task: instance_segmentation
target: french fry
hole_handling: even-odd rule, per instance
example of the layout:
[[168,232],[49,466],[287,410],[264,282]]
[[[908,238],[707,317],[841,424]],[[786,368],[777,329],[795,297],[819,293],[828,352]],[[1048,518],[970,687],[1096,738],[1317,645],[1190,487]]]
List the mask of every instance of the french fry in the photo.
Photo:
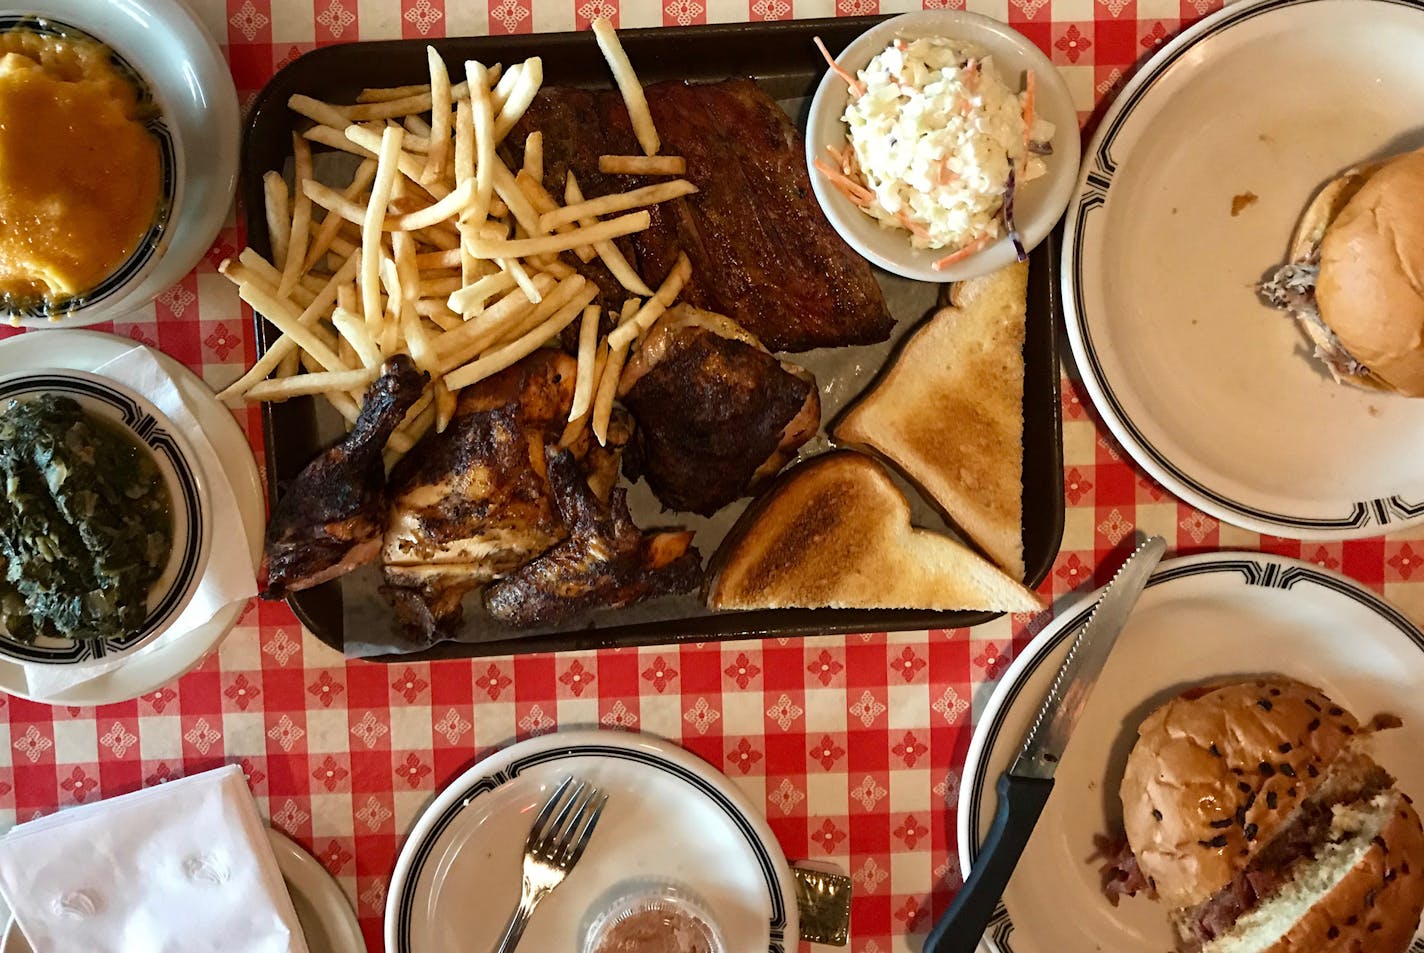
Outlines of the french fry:
[[544,161],[543,138],[542,132],[534,131],[527,134],[523,162],[523,171],[536,183],[542,183],[544,172]]
[[635,136],[646,154],[650,156],[658,154],[660,143],[642,87],[611,23],[606,18],[600,17],[593,20],[592,29],[598,44],[614,76],[615,81],[626,104]]
[[539,223],[540,216],[518,185],[516,177],[497,155],[490,162],[493,178],[494,189],[509,208],[509,212],[529,236],[539,236],[547,233],[548,229],[541,229]]
[[494,121],[494,138],[496,143],[501,142],[527,110],[541,86],[543,81],[542,60],[536,56],[525,60],[521,65],[520,73]]
[[454,416],[457,405],[457,398],[442,379],[434,381],[434,397],[435,419],[434,425],[437,433],[443,433]]
[[346,137],[344,130],[347,126],[335,127],[324,125],[315,125],[304,131],[302,136],[310,141],[338,150],[367,159],[374,159],[373,152],[355,143]]
[[517,258],[494,259],[500,269],[511,276],[519,287],[524,290],[527,297],[536,304],[542,300],[542,295],[534,284],[528,272]]
[[686,253],[680,253],[674,266],[653,297],[646,300],[635,315],[615,329],[608,337],[610,348],[615,351],[632,343],[635,338],[646,332],[665,310],[673,304],[691,275],[691,265]]
[[449,157],[452,99],[449,75],[444,62],[433,46],[427,46],[427,56],[431,79],[432,117],[429,136],[429,148],[425,167],[421,176],[421,182],[427,184],[435,181],[443,175]]
[[469,386],[511,366],[529,355],[558,334],[582,313],[583,308],[598,295],[597,286],[588,286],[579,292],[575,298],[544,322],[515,341],[508,343],[470,363],[455,369],[445,375],[446,384],[456,390]]
[[[342,216],[329,213],[318,227],[302,266],[304,271],[310,271],[318,258],[331,248],[340,232],[342,224],[346,221]],[[364,159],[358,167],[351,182],[340,194],[343,199],[351,201],[366,191],[374,179],[376,168],[375,159]]]
[[364,318],[343,306],[339,306],[332,312],[331,321],[343,340],[349,343],[362,365],[369,368],[379,366],[382,361],[381,355],[376,343],[366,328]]
[[299,314],[289,302],[278,298],[271,291],[252,283],[244,283],[238,286],[239,296],[328,371],[351,370],[339,358],[332,347],[325,342],[311,327],[301,322]]
[[576,205],[568,205],[540,216],[538,226],[541,233],[547,233],[561,224],[573,223],[586,216],[601,216],[661,203],[685,195],[697,192],[697,187],[683,178],[672,181],[646,186],[622,193],[617,193],[586,200]]
[[350,121],[339,108],[304,95],[296,94],[288,98],[288,104],[289,108],[301,115],[314,121],[321,125],[328,126],[338,129],[344,128]]
[[[355,123],[346,127],[345,134],[350,141],[366,150],[371,155],[377,155],[381,148],[384,132],[378,132]],[[399,171],[410,181],[419,184],[420,175],[423,168],[423,162],[415,156],[402,150],[398,158]],[[452,190],[442,182],[432,182],[422,187],[435,199],[442,199]]]
[[403,132],[399,127],[388,127],[382,134],[377,157],[377,169],[362,226],[361,267],[361,290],[365,319],[374,337],[381,325],[379,264],[382,246],[381,236],[386,212],[398,170]]
[[384,224],[390,226],[389,230],[398,231],[414,231],[434,227],[458,215],[473,202],[475,191],[475,184],[473,180],[467,180],[442,199],[427,207],[387,220]]
[[515,287],[517,282],[509,272],[502,271],[486,276],[469,285],[464,286],[450,295],[447,304],[452,311],[465,316],[471,316],[484,307],[486,301]]
[[580,330],[577,359],[576,385],[568,420],[571,422],[586,414],[591,406],[594,386],[593,375],[598,339],[599,325],[601,310],[597,305],[587,305],[584,310]]
[[651,155],[645,156],[599,155],[599,172],[607,174],[643,175],[670,175],[681,176],[686,174],[686,162],[682,156],[669,156]]
[[[303,266],[307,255],[312,217],[311,200],[298,188],[292,207],[292,217],[281,282],[278,288],[278,296],[287,297],[305,270]],[[293,133],[294,163],[294,180],[299,183],[312,177],[312,156],[308,141]]]
[[310,373],[274,380],[261,381],[250,388],[244,396],[250,401],[277,402],[300,396],[323,395],[333,391],[347,391],[368,386],[379,375],[379,367],[362,367],[346,371]]
[[[534,178],[525,168],[515,176],[516,183],[536,212],[542,214],[558,209],[558,204],[544,188],[539,180]],[[589,262],[597,255],[592,246],[580,246],[571,250],[582,262]],[[558,232],[567,232],[573,227],[565,223],[554,230]],[[580,224],[591,224],[582,220]]]
[[525,258],[542,254],[551,254],[569,250],[578,246],[615,238],[647,229],[651,223],[651,215],[645,210],[631,213],[587,227],[579,227],[563,234],[545,235],[535,238],[495,240],[475,237],[464,243],[474,257],[489,259],[515,257]]
[[[593,243],[591,247],[620,284],[627,290],[641,297],[649,297],[654,293],[633,268],[616,244],[611,239]],[[567,174],[565,190],[565,202],[570,205],[582,203],[584,199],[574,174],[571,169]],[[597,219],[591,216],[579,219],[579,224],[586,227],[597,223]]]
[[561,282],[531,311],[513,320],[492,328],[486,347],[496,347],[504,345],[524,336],[564,309],[569,302],[577,298],[592,286],[581,276],[574,276]]
[[[468,320],[460,327],[443,335],[434,345],[440,357],[443,371],[468,362],[487,346],[493,336],[492,332],[505,323],[518,320],[537,306],[526,297],[522,289],[515,288],[506,295],[487,307],[475,318]],[[533,279],[546,301],[557,283],[551,276],[537,275]]]
[[280,270],[284,268],[291,231],[291,217],[289,196],[286,184],[281,174],[274,171],[265,174],[263,178],[265,205],[265,213],[274,264]]
[[474,145],[474,172],[476,184],[476,194],[473,206],[466,213],[465,221],[473,227],[481,226],[488,216],[494,185],[495,142],[493,105],[490,92],[488,70],[479,61],[466,61],[466,74],[470,92],[471,114],[471,133]]
[[427,83],[403,86],[382,88],[365,88],[356,97],[356,103],[369,103],[386,102],[420,95],[430,91],[430,87]]
[[608,427],[617,386],[628,351],[628,343],[614,344],[609,338],[609,352],[593,403],[591,427],[600,446],[606,445]]
[[[560,447],[567,447],[574,443],[586,424],[591,413],[592,405],[583,414],[568,422],[560,438]],[[601,378],[608,356],[607,341],[598,343],[598,345],[591,377],[596,390],[597,383]]]
[[[224,401],[242,397],[250,387],[272,373],[286,356],[296,352],[297,344],[285,336],[277,339],[248,371],[217,396]],[[297,317],[297,322],[305,326],[312,326],[325,313],[337,296],[339,288],[352,280],[356,273],[358,260],[353,254],[338,273],[333,275],[321,292],[314,296]],[[250,266],[225,261],[220,267],[220,272],[240,285],[259,286],[275,295],[275,270],[265,276]],[[258,256],[253,253],[245,256],[250,261]]]

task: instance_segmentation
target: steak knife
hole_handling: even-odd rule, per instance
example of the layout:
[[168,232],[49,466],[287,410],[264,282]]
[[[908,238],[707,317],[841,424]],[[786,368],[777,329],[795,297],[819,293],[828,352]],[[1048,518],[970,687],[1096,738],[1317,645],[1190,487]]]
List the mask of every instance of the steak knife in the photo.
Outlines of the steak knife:
[[1018,755],[997,783],[998,807],[978,860],[953,902],[925,939],[924,953],[974,953],[1010,879],[1051,792],[1055,771],[1071,734],[1115,642],[1167,545],[1161,537],[1153,536],[1143,542],[1116,573],[1079,632],[1046,695]]

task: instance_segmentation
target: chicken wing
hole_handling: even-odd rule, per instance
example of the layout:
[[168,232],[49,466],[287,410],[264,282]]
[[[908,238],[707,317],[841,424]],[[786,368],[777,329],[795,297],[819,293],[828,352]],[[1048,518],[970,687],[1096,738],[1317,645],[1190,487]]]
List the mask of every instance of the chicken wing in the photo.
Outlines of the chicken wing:
[[382,375],[368,388],[359,417],[346,437],[309,463],[289,485],[274,507],[266,532],[264,599],[284,599],[290,593],[326,582],[374,559],[380,551],[380,540],[386,524],[386,476],[382,456],[387,440],[422,393],[426,377],[406,355],[396,355],[385,364]]

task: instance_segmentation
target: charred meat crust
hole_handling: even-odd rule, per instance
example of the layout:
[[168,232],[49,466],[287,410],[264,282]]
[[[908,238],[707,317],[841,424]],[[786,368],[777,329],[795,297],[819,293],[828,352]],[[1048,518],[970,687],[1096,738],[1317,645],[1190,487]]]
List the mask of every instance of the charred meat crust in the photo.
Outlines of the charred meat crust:
[[819,398],[814,382],[787,371],[780,361],[764,351],[701,327],[683,327],[660,332],[669,336],[658,360],[621,398],[639,425],[623,465],[631,480],[643,475],[659,500],[670,509],[709,515],[747,492],[773,456],[782,464],[809,435],[802,426],[791,435],[795,445],[785,448],[788,426],[810,412],[819,424]]
[[376,557],[386,521],[386,476],[382,457],[387,440],[421,394],[426,378],[408,357],[399,354],[387,362],[380,377],[368,388],[359,417],[347,436],[314,459],[292,480],[273,508],[266,535],[266,582],[261,594],[264,599],[284,599],[289,593],[314,586]]
[[[730,316],[775,352],[882,342],[894,325],[870,266],[844,243],[829,224],[811,192],[801,137],[780,107],[750,79],[699,84],[672,82],[649,85],[646,95],[667,154],[684,156],[698,193],[650,208],[652,227],[618,244],[653,288],[667,276],[680,251],[692,261],[693,276],[682,296],[685,302]],[[562,201],[567,171],[573,169],[587,197],[648,184],[645,177],[611,176],[598,172],[598,155],[639,152],[618,92],[546,86],[506,142],[505,157],[517,168],[528,131],[544,131],[545,189]],[[629,295],[597,260],[576,267],[600,288],[600,305],[614,310]]]
[[624,489],[613,489],[607,502],[599,501],[568,451],[548,448],[547,470],[560,513],[569,531],[568,539],[486,588],[485,607],[492,617],[518,627],[557,624],[588,610],[623,607],[653,596],[691,591],[700,585],[702,578],[701,556],[691,544],[691,532],[652,532],[645,534],[636,527],[627,509]]

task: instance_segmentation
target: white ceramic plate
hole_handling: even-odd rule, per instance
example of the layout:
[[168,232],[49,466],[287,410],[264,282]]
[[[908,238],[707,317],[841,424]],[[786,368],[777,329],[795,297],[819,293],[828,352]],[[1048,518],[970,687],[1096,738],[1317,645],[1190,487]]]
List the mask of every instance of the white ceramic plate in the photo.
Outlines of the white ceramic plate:
[[[367,953],[355,914],[340,886],[314,857],[282,833],[269,829],[268,834],[274,854],[294,905],[310,953]],[[0,946],[0,953],[33,953],[31,947],[11,919]]]
[[[1139,724],[1148,713],[1187,686],[1223,676],[1278,672],[1316,685],[1364,720],[1381,711],[1400,715],[1406,727],[1378,735],[1374,750],[1405,792],[1424,796],[1424,761],[1417,756],[1424,739],[1424,635],[1395,608],[1343,576],[1300,561],[1251,553],[1215,553],[1166,561],[1157,570],[1118,641],[1065,754],[1052,794],[984,940],[988,953],[1160,953],[1174,946],[1164,906],[1143,897],[1125,899],[1116,910],[1101,896],[1096,863],[1089,862],[1096,834],[1120,831],[1119,782]],[[961,868],[970,870],[997,807],[994,785],[1015,755],[1074,634],[1097,599],[1095,595],[1060,613],[1006,672],[976,728],[967,758],[957,818]],[[1411,949],[1424,952],[1424,937]]]
[[389,892],[384,935],[389,953],[462,953],[493,948],[519,898],[523,848],[532,818],[564,776],[587,779],[609,794],[608,804],[583,859],[566,881],[539,906],[520,946],[533,950],[577,951],[584,921],[620,884],[634,878],[670,878],[689,886],[717,916],[729,949],[742,953],[794,951],[799,926],[793,881],[784,856],[765,821],[728,779],[702,760],[661,739],[632,733],[587,731],[546,735],[513,745],[481,761],[443,791],[420,818],[399,855]]
[[[1370,536],[1424,521],[1424,455],[1406,450],[1424,443],[1424,401],[1336,385],[1313,359],[1294,321],[1258,302],[1253,286],[1282,261],[1300,212],[1322,182],[1363,159],[1424,144],[1424,70],[1424,5],[1414,0],[1259,0],[1227,6],[1165,46],[1130,81],[1104,117],[1084,162],[1077,195],[1069,209],[1063,282],[1068,337],[1087,389],[1118,440],[1156,479],[1195,506],[1227,522],[1278,536],[1315,539]],[[1233,217],[1233,198],[1257,197]]]
[[[58,327],[77,327],[109,320],[144,305],[188,274],[209,248],[228,216],[237,179],[240,114],[232,75],[218,47],[181,0],[38,0],[21,7],[5,5],[0,14],[48,16],[86,31],[114,48],[146,79],[164,108],[165,118],[173,124],[182,153],[177,215],[166,226],[170,239],[159,260],[141,283],[97,307],[60,321]],[[51,328],[57,325],[44,318],[20,319],[21,326]]]
[[139,629],[95,642],[41,636],[32,642],[13,639],[0,625],[0,656],[22,663],[33,662],[58,666],[82,664],[94,659],[132,653],[159,637],[181,614],[200,585],[211,545],[211,507],[205,478],[184,435],[147,397],[98,375],[70,368],[42,368],[15,374],[0,374],[0,407],[42,395],[63,396],[77,402],[84,411],[121,427],[136,444],[147,449],[168,492],[172,539],[168,563],[149,593],[149,613]]
[[[1018,190],[1014,216],[1025,248],[1030,251],[1053,229],[1071,197],[1080,159],[1077,112],[1062,76],[1034,43],[1001,21],[969,12],[943,9],[908,13],[888,20],[866,31],[836,57],[839,64],[854,75],[897,37],[942,36],[972,42],[990,53],[1000,77],[1015,91],[1021,89],[1025,70],[1036,71],[1038,115],[1055,125],[1052,155],[1045,158],[1048,173]],[[948,254],[949,250],[914,249],[906,231],[884,227],[853,205],[813,167],[808,170],[815,195],[832,226],[850,246],[873,264],[906,278],[934,282],[958,281],[1000,269],[1017,258],[1008,237],[943,270],[935,270],[932,263]],[[811,104],[806,137],[808,165],[825,154],[826,144],[843,145],[847,131],[842,117],[849,96],[845,83],[829,69],[821,80]]]
[[[245,606],[239,605],[222,610],[211,623],[168,645],[141,654],[112,671],[48,697],[33,699],[47,703],[81,706],[101,705],[132,699],[153,690],[193,668],[232,629]],[[211,443],[234,490],[242,515],[255,567],[260,562],[266,512],[262,486],[251,448],[231,412],[216,400],[210,387],[171,357],[153,351],[158,361],[173,377]],[[92,370],[135,346],[132,340],[97,332],[61,330],[41,334],[27,333],[0,342],[0,376],[40,366]],[[19,664],[0,656],[0,690],[27,698],[27,681]]]

